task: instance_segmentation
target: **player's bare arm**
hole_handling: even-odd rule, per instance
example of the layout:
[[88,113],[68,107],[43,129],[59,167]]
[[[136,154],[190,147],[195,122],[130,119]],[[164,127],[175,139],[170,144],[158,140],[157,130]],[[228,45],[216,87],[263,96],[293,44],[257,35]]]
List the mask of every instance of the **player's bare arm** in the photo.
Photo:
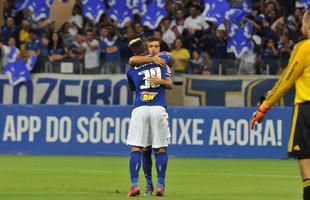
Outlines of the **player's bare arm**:
[[148,81],[152,84],[157,85],[161,85],[165,87],[167,89],[172,89],[172,87],[173,83],[171,78],[169,77],[168,76],[165,80],[160,78],[161,77],[155,76],[153,76],[149,78]]
[[132,67],[133,66],[146,63],[153,63],[157,64],[161,66],[165,66],[167,65],[164,59],[159,57],[160,56],[145,57],[147,56],[133,56],[129,58],[129,63]]

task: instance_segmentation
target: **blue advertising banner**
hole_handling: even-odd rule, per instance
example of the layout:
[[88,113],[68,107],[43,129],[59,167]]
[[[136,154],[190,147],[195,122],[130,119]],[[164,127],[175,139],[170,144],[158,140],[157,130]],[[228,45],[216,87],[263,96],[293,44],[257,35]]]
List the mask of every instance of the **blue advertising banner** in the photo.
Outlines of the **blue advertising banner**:
[[[52,105],[0,105],[0,153],[5,154],[53,154],[76,155],[128,155],[129,148],[126,144],[127,131],[129,126],[131,110],[131,106],[96,106]],[[244,158],[285,158],[290,129],[291,114],[292,108],[272,108],[264,121],[256,126],[255,130],[250,130],[249,119],[255,108],[199,107],[168,107],[171,136],[169,151],[169,156],[188,157]]]
[[[185,75],[183,76],[184,94],[184,104],[188,106],[230,106],[234,107],[239,106],[244,106],[249,107],[256,106],[258,99],[262,96],[267,92],[272,89],[279,77],[273,76],[237,76],[205,77],[199,76]],[[294,101],[295,91],[294,87],[289,90],[287,94],[279,100],[279,106],[292,106]]]

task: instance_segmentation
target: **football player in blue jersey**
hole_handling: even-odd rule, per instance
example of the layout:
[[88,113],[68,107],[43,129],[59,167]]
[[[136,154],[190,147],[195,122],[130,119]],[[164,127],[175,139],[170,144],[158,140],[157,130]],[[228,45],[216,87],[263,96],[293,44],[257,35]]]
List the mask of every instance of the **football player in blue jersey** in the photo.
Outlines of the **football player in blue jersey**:
[[[166,67],[166,69],[170,74],[170,70],[169,66],[171,66],[172,61],[172,57],[170,53],[166,52],[160,52],[160,41],[156,38],[151,36],[151,37],[146,38],[144,41],[147,49],[148,55],[144,56],[141,56],[137,55],[133,56],[129,59],[129,63],[132,67],[133,66],[146,63],[153,63],[163,66],[161,67]],[[143,148],[142,159],[142,166],[146,180],[146,186],[144,194],[146,196],[150,196],[154,190],[154,188],[152,178],[152,147],[150,146],[148,147]]]
[[[140,194],[140,190],[138,186],[138,177],[141,164],[142,150],[144,148],[150,146],[154,148],[158,181],[156,192],[157,196],[164,196],[165,180],[165,176],[168,158],[166,149],[170,135],[166,110],[165,93],[166,88],[171,89],[172,85],[171,74],[167,67],[161,67],[160,65],[153,63],[146,63],[130,67],[127,72],[127,76],[129,88],[136,93],[136,97],[132,113],[127,140],[127,144],[132,146],[131,148],[130,161],[130,171],[132,187],[130,193],[129,191],[128,196],[136,196]],[[140,39],[135,39],[130,42],[129,46],[135,55],[146,55],[146,50],[144,42]]]

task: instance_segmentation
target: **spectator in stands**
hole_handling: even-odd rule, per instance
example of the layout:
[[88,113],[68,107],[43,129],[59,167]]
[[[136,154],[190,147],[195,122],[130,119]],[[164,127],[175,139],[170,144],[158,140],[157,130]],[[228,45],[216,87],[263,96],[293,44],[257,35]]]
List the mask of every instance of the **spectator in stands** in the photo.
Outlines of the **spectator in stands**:
[[199,7],[198,9],[197,5],[192,5],[190,8],[190,16],[188,16],[185,20],[184,24],[184,28],[188,30],[191,35],[195,35],[193,34],[198,30],[206,30],[210,27],[209,26],[205,20],[199,13]]
[[174,43],[174,46],[172,51],[171,52],[173,58],[175,62],[173,64],[173,69],[176,75],[181,73],[185,73],[187,71],[188,63],[188,62],[190,58],[190,53],[187,48],[183,48],[182,44],[182,40],[179,38],[177,38]]
[[205,70],[209,67],[205,66],[206,63],[202,58],[200,54],[199,50],[193,50],[191,58],[189,61],[188,66],[187,73],[191,74],[202,75]]
[[184,13],[183,9],[177,9],[176,12],[176,17],[171,23],[171,29],[175,34],[178,37],[182,35],[184,28],[184,24],[185,20],[184,17]]
[[170,50],[169,46],[166,42],[162,40],[162,33],[160,29],[155,29],[153,32],[154,37],[159,41],[160,45],[160,50],[163,51],[169,52]]
[[8,42],[9,38],[13,37],[15,38],[17,34],[17,27],[15,25],[15,21],[13,17],[11,16],[7,16],[5,24],[1,27],[1,38],[4,44],[7,45],[8,45]]
[[133,26],[136,33],[137,37],[142,38],[147,38],[147,37],[152,35],[153,33],[149,30],[148,29],[148,28],[143,26],[140,22],[138,22],[134,23],[134,26]]
[[101,73],[111,74],[120,73],[121,73],[121,42],[117,35],[115,33],[114,27],[110,26],[107,26],[107,37],[103,38],[104,39],[100,41],[101,59],[101,64],[102,62],[101,69]]
[[59,32],[53,32],[51,35],[51,36],[48,49],[49,49],[49,57],[50,61],[54,62],[55,61],[59,61],[63,59],[66,55],[66,49],[65,49],[61,38]]
[[252,75],[256,74],[256,70],[257,58],[262,42],[260,37],[256,35],[255,34],[252,38],[253,46],[254,44],[254,49],[246,52],[241,56],[240,61],[238,72],[239,75]]
[[278,49],[276,48],[275,43],[272,39],[267,39],[260,54],[261,54],[262,64],[260,71],[261,74],[273,75],[277,74],[278,70],[277,61],[276,61],[278,57],[279,53]]
[[[71,29],[73,25],[74,26],[75,26],[74,23],[69,22],[65,22],[62,26],[59,32],[63,43],[64,47],[69,48],[73,42],[78,31],[78,29]],[[70,29],[71,31],[71,32],[69,31]]]
[[102,41],[106,38],[108,37],[108,30],[106,26],[102,26],[101,28],[100,26],[99,35],[99,40]]
[[75,39],[71,45],[70,50],[70,57],[74,58],[78,60],[79,60],[80,64],[83,64],[84,54],[84,49],[83,44],[85,39],[83,34],[80,31],[78,34],[77,32]]
[[47,35],[43,35],[40,40],[40,46],[39,44],[40,52],[40,53],[38,57],[37,56],[37,61],[32,72],[37,73],[48,72],[48,69],[47,71],[46,66],[49,60],[49,37]]
[[137,38],[139,36],[137,36],[135,31],[132,26],[127,26],[125,29],[125,33],[123,37],[123,41],[127,44],[129,44],[129,42],[133,39]]
[[89,74],[99,74],[100,72],[99,53],[99,41],[94,38],[94,34],[93,29],[91,29],[86,31],[86,38],[83,44],[84,52],[85,52],[84,57],[84,73]]
[[129,65],[128,61],[131,56],[133,56],[133,55],[129,47],[128,46],[129,42],[134,39],[137,38],[136,34],[132,26],[130,25],[129,25],[125,27],[124,31],[125,31],[122,38],[122,47],[121,51],[122,67],[123,68],[122,71],[126,71],[126,68],[130,66]]
[[289,40],[289,35],[287,33],[283,33],[280,37],[280,40],[278,44],[279,54],[280,61],[279,66],[280,70],[284,69],[288,64],[289,59],[292,51],[293,49],[293,44],[291,40]]
[[293,14],[289,16],[288,15],[287,21],[287,25],[291,34],[290,35],[293,41],[296,43],[302,38],[302,33],[301,35],[300,29],[302,21],[302,18],[305,11],[305,8],[303,4],[298,1],[296,1],[295,6],[295,10]]
[[69,21],[69,22],[73,24],[79,29],[81,29],[83,24],[83,19],[81,15],[82,11],[80,7],[78,6],[80,5],[75,4],[74,8],[73,6],[72,15]]
[[176,38],[176,37],[175,33],[171,30],[170,26],[170,22],[169,18],[163,18],[160,24],[160,28],[162,33],[162,40],[168,44],[170,49],[170,47],[171,47]]
[[32,29],[31,28],[29,32],[29,36],[30,40],[26,43],[26,46],[27,56],[30,56],[34,54],[34,55],[39,56],[40,54],[40,41],[38,40],[38,36],[36,30]]
[[38,37],[39,41],[40,40],[44,37],[48,36],[49,35],[46,22],[48,21],[45,19],[41,19],[43,20],[39,20],[37,23],[36,29],[35,29],[37,33]]
[[18,49],[15,45],[16,45],[16,41],[14,37],[10,37],[8,41],[8,45],[3,44],[5,43],[0,42],[1,57],[0,68],[0,69],[5,66],[8,62],[13,62],[17,60],[20,56],[20,53]]
[[3,19],[6,20],[7,20],[8,17],[15,17],[17,13],[17,11],[14,4],[16,2],[12,0],[4,0],[3,3]]
[[226,60],[227,58],[228,60],[227,51],[227,44],[228,38],[225,26],[226,25],[222,24],[217,28],[215,37],[209,39],[213,40],[210,42],[214,47],[214,53],[212,63],[211,74],[218,74],[220,73],[225,74],[226,67],[233,67],[229,65],[232,65],[230,61]]
[[30,39],[30,37],[29,33],[31,26],[31,22],[27,19],[23,19],[22,21],[21,28],[18,33],[18,36],[17,40],[19,45],[19,47],[21,54],[22,57],[25,57],[26,51],[26,44]]
[[262,35],[262,37],[267,38],[271,38],[276,40],[276,35],[272,32],[271,27],[273,23],[277,18],[276,14],[277,12],[277,7],[276,3],[272,0],[267,0],[266,2],[265,0],[263,11],[256,19],[260,27],[260,31]]

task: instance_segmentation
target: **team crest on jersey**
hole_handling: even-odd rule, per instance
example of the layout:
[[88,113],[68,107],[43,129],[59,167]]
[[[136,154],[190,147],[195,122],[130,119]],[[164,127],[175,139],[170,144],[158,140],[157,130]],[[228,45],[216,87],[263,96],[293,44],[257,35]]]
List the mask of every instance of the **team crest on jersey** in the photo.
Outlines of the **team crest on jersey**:
[[147,102],[152,101],[154,100],[157,94],[156,92],[142,92],[140,97],[143,102]]

